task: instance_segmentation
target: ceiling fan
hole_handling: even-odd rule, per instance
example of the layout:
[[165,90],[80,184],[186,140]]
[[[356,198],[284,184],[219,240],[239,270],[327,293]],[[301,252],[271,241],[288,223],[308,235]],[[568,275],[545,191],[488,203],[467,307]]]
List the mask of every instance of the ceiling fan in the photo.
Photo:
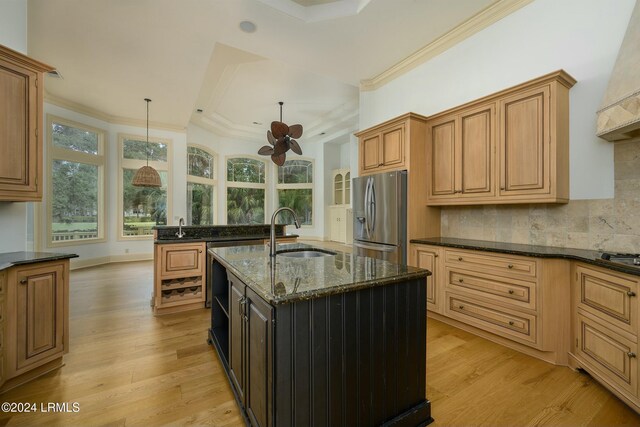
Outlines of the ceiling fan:
[[300,138],[303,133],[303,127],[299,124],[289,126],[282,122],[282,109],[284,102],[280,101],[280,121],[273,121],[271,124],[271,129],[267,131],[267,140],[271,146],[265,145],[259,149],[258,154],[263,155],[270,155],[273,162],[281,167],[286,160],[286,152],[290,149],[298,155],[302,155],[302,150],[295,138]]

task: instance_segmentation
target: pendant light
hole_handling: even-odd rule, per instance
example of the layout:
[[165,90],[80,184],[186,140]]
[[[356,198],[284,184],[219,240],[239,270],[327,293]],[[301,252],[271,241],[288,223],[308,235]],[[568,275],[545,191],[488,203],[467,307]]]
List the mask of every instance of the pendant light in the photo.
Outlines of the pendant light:
[[160,175],[154,168],[149,166],[149,104],[152,99],[145,98],[147,105],[147,109],[146,128],[147,132],[146,137],[146,148],[145,148],[147,164],[139,169],[137,171],[133,178],[132,185],[140,187],[161,187],[162,185]]

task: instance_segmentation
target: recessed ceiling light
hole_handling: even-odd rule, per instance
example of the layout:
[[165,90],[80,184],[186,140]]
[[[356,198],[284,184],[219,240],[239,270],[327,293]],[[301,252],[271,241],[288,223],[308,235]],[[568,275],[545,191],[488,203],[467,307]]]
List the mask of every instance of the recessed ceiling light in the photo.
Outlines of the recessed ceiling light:
[[327,132],[322,132],[318,135],[325,135],[326,133]]
[[242,31],[246,33],[251,33],[255,32],[257,28],[255,23],[254,23],[250,21],[246,20],[240,22],[239,26]]
[[251,122],[255,125],[262,125],[262,123],[255,121]]
[[200,109],[200,108],[195,111],[198,113],[202,113],[203,111],[203,109]]

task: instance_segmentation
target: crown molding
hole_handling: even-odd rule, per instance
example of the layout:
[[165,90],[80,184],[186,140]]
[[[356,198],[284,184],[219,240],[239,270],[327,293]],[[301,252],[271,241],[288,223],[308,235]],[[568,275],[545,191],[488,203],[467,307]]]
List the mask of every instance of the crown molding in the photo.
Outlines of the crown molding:
[[378,89],[382,86],[466,39],[532,2],[534,0],[499,0],[478,13],[408,57],[374,77],[360,81],[360,91],[370,91]]
[[[146,128],[146,120],[133,119],[119,116],[111,115],[101,111],[54,95],[45,91],[44,101],[51,104],[82,114],[110,123],[115,124],[138,127]],[[186,133],[186,127],[159,122],[149,121],[149,127],[158,130],[162,130],[182,133]]]

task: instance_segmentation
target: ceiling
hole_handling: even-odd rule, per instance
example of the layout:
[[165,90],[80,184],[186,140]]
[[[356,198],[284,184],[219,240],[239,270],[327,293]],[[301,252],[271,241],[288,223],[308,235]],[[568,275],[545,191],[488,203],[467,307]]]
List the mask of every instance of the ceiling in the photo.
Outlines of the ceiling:
[[[357,128],[358,85],[361,80],[374,77],[462,23],[497,0],[324,0],[28,0],[28,49],[30,56],[57,67],[64,79],[47,78],[46,89],[49,96],[96,110],[111,116],[143,120],[146,113],[145,97],[151,98],[151,121],[184,128],[190,121],[219,133],[262,141],[271,121],[279,117],[278,101],[285,101],[283,119],[287,124],[300,123],[305,126],[305,137],[328,140]],[[246,34],[238,26],[244,19],[256,24],[256,32]]]

